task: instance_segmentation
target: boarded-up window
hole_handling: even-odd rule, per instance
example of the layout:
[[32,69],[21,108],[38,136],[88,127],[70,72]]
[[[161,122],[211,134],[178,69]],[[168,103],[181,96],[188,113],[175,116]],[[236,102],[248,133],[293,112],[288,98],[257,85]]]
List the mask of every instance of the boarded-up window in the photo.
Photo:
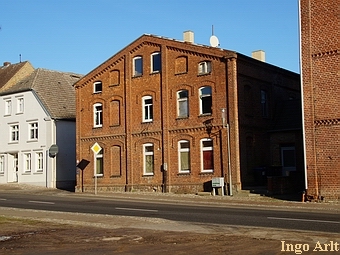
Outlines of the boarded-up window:
[[121,147],[119,146],[115,146],[111,147],[111,176],[121,176]]
[[175,62],[175,74],[187,73],[188,69],[187,61],[187,57],[183,56],[182,57],[178,57]]
[[120,84],[120,74],[119,70],[114,70],[110,72],[110,84],[111,86],[115,86]]
[[120,101],[116,100],[112,100],[110,104],[110,126],[116,126],[120,125]]

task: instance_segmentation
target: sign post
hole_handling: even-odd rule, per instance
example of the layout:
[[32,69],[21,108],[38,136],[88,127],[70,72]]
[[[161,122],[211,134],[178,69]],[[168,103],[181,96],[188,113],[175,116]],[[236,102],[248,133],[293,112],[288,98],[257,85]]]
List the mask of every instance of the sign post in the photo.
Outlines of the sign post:
[[[96,142],[91,148],[91,149],[94,153],[96,156],[102,149],[98,143]],[[97,173],[95,168],[94,179],[95,177],[95,196],[97,193]],[[97,164],[96,160],[94,163],[95,164]]]

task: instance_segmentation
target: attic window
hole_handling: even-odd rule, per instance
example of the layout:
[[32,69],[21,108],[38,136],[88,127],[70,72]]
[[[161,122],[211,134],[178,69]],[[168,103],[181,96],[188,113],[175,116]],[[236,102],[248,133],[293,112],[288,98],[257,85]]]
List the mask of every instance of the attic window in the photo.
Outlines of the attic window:
[[94,91],[92,92],[97,93],[103,92],[102,91],[102,82],[100,81],[98,81],[94,83],[93,87]]
[[198,66],[198,71],[199,75],[206,74],[212,73],[211,72],[211,62],[209,61],[203,61],[205,62],[200,62]]

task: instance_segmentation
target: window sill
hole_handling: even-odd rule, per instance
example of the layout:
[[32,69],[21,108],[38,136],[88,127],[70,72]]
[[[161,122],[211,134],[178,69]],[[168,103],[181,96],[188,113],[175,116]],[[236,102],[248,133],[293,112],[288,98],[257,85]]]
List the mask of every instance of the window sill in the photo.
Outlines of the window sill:
[[150,177],[154,177],[154,176],[153,172],[152,174],[144,174],[141,176],[147,178]]
[[187,72],[182,72],[180,73],[175,73],[175,76],[179,75],[183,75],[189,73]]
[[154,121],[152,120],[145,120],[141,122],[143,123],[141,124],[146,124],[151,123]]
[[133,75],[132,78],[138,78],[143,76],[143,74],[135,74],[137,75]]
[[202,76],[211,75],[211,72],[208,72],[204,73],[198,73],[198,76]]
[[39,175],[43,174],[43,170],[38,170],[32,174],[37,175],[39,174]]
[[179,116],[175,119],[178,120],[182,120],[189,119],[189,116]]
[[16,115],[21,115],[25,112],[17,112]]
[[96,174],[98,175],[94,175],[93,178],[103,178],[103,174]]
[[100,126],[93,126],[93,129],[98,129],[104,127],[102,125]]
[[149,74],[151,75],[158,74],[162,71],[159,70],[158,71],[154,71]]
[[213,173],[213,170],[209,170],[211,171],[204,171],[200,172],[199,176],[200,175],[204,175],[202,176],[207,175],[213,175],[214,171]]
[[19,144],[19,141],[10,141],[12,142],[7,143],[11,145],[12,144]]
[[101,94],[103,92],[101,91],[95,91],[97,92],[93,92],[93,94]]
[[211,113],[203,113],[205,114],[200,114],[199,117],[203,117],[210,116],[213,114]]
[[190,176],[191,175],[190,171],[184,172],[185,171],[177,173],[177,176]]
[[32,140],[28,140],[27,143],[38,142],[38,139],[30,139]]

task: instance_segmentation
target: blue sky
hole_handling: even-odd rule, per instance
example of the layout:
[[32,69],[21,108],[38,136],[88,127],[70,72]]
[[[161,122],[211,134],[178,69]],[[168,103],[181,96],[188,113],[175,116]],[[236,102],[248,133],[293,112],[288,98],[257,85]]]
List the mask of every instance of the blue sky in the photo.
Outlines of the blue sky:
[[214,33],[219,39],[221,48],[232,50],[250,56],[252,51],[260,49],[266,51],[266,62],[299,73],[298,4],[298,0],[146,0],[31,0],[27,1],[19,0],[0,0],[0,67],[5,60],[15,64],[20,61],[20,53],[22,61],[30,61],[35,68],[42,68],[86,74],[143,34],[152,34],[182,40],[183,36],[183,31],[190,30],[195,33],[195,43],[209,45],[209,40],[214,26]]

